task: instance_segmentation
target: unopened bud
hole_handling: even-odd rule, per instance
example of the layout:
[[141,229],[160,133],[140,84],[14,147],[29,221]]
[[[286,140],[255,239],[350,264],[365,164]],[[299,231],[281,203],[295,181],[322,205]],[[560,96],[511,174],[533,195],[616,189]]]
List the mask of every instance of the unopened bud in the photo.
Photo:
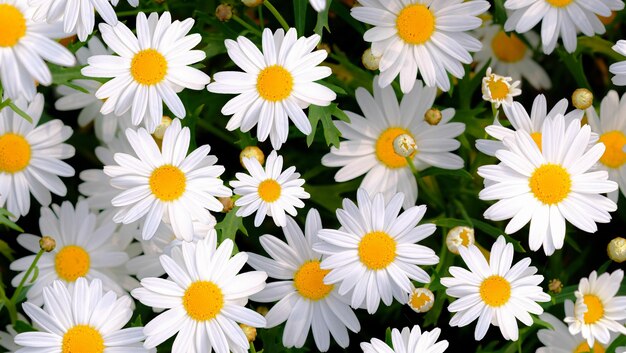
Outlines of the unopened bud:
[[234,202],[232,198],[230,197],[218,197],[218,199],[223,206],[223,210],[222,211],[223,213],[227,213],[232,210],[234,206]]
[[269,311],[269,309],[265,306],[261,306],[257,307],[256,311],[263,316],[266,316]]
[[380,56],[375,56],[372,52],[371,48],[367,48],[364,52],[362,56],[362,63],[366,69],[374,71],[379,69],[379,66],[381,58]]
[[252,342],[256,339],[257,333],[257,332],[256,328],[242,323],[239,324],[239,325],[244,333],[248,341],[248,342]]
[[424,313],[429,311],[433,307],[435,300],[434,295],[432,291],[426,288],[417,288],[412,291],[409,297],[408,304],[411,309],[418,313]]
[[403,134],[396,137],[393,142],[394,152],[400,156],[405,157],[409,157],[414,154],[417,149],[416,143],[414,139],[411,135],[407,134]]
[[585,88],[576,89],[572,95],[572,102],[574,106],[578,109],[584,110],[588,108],[592,105],[593,101],[593,93]]
[[442,114],[440,110],[435,108],[429,108],[431,109],[427,110],[424,116],[424,120],[429,124],[432,125],[437,125],[442,119]]
[[259,147],[255,146],[247,146],[241,151],[240,156],[240,161],[241,165],[245,167],[243,163],[243,158],[253,158],[257,160],[261,165],[263,165],[265,161],[265,157],[263,152]]
[[612,239],[609,244],[607,248],[608,255],[610,259],[616,262],[621,263],[626,261],[626,239],[621,237],[617,237]]
[[50,252],[54,250],[56,246],[56,242],[53,237],[47,236],[43,236],[39,241],[40,248],[46,252]]
[[562,282],[558,279],[553,279],[549,281],[548,286],[549,291],[550,291],[556,294],[560,293],[562,290],[563,286]]
[[161,122],[156,128],[152,135],[153,137],[154,138],[158,140],[162,140],[168,127],[170,126],[172,122],[171,118],[167,116],[163,116]]
[[245,6],[249,7],[253,7],[260,6],[263,2],[263,0],[242,0],[242,2]]
[[224,22],[229,21],[232,17],[233,15],[232,6],[228,4],[220,4],[216,9],[215,14],[218,20],[222,22]]
[[458,248],[461,246],[468,247],[475,244],[474,229],[469,227],[463,226],[458,226],[451,229],[448,233],[446,237],[446,244],[449,251],[454,254],[458,255],[459,253]]

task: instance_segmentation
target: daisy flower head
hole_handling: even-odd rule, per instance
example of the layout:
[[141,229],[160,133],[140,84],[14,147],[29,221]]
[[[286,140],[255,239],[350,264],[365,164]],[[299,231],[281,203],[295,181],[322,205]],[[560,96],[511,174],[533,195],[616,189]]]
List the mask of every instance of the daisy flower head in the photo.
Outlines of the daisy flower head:
[[281,28],[273,32],[269,29],[264,29],[262,37],[262,52],[247,38],[239,36],[236,41],[227,39],[225,43],[229,57],[245,72],[218,72],[213,77],[214,81],[207,86],[208,92],[237,95],[224,105],[221,111],[223,115],[233,115],[225,127],[230,131],[240,128],[244,133],[257,126],[257,139],[263,143],[269,136],[273,148],[278,151],[287,139],[290,119],[297,129],[306,135],[310,134],[312,130],[311,124],[303,110],[313,104],[319,106],[327,106],[336,98],[336,94],[328,88],[316,82],[331,75],[332,71],[328,66],[317,66],[327,58],[326,50],[313,50],[321,40],[319,35],[297,38],[297,29],[291,28],[285,33]]
[[323,283],[330,270],[320,269],[321,255],[311,247],[319,240],[317,234],[322,228],[320,216],[316,209],[311,209],[307,215],[304,233],[292,218],[288,217],[283,230],[287,243],[271,235],[260,236],[260,244],[272,258],[250,253],[248,262],[253,268],[267,272],[269,276],[278,280],[267,284],[264,290],[252,296],[252,300],[260,302],[272,302],[279,300],[266,315],[267,327],[274,327],[287,321],[283,335],[283,343],[285,347],[302,347],[311,329],[318,350],[325,352],[329,349],[331,335],[343,349],[349,346],[348,329],[353,332],[360,332],[359,321],[344,297],[340,296],[335,285]]
[[374,338],[369,342],[362,342],[360,346],[364,353],[398,353],[413,352],[436,353],[442,353],[448,348],[449,343],[446,339],[435,343],[441,334],[441,328],[436,328],[431,331],[422,331],[418,325],[414,325],[412,329],[405,327],[400,331],[395,328],[391,331],[391,335],[392,347],[389,347],[384,341]]
[[474,0],[460,3],[441,0],[426,1],[422,0],[389,1],[379,0],[360,0],[361,7],[352,7],[351,14],[356,20],[375,26],[364,33],[364,40],[371,43],[372,54],[381,58],[379,68],[381,73],[379,83],[380,87],[386,87],[399,75],[402,92],[407,93],[413,89],[418,72],[428,87],[436,86],[445,91],[450,89],[449,73],[458,78],[462,78],[465,74],[463,66],[472,62],[471,53],[481,50],[481,43],[467,32],[479,27],[483,21],[477,16],[485,12],[491,5],[486,1]]
[[[536,350],[536,353],[568,353],[573,352],[575,353],[590,352],[592,347],[594,353],[605,353],[607,348],[618,335],[611,333],[609,341],[604,345],[596,341],[590,347],[587,341],[580,333],[574,334],[570,333],[567,326],[559,319],[548,313],[542,313],[539,318],[551,325],[553,329],[542,329],[538,331],[537,336],[539,340],[544,346]],[[573,306],[566,306],[566,316],[573,315]]]
[[118,298],[114,291],[103,291],[103,283],[97,279],[89,281],[84,278],[79,278],[73,287],[68,287],[62,281],[55,281],[49,286],[43,289],[43,309],[29,301],[22,305],[25,312],[31,319],[39,331],[19,333],[15,338],[16,344],[23,346],[18,352],[44,353],[49,352],[77,352],[86,353],[107,352],[134,353],[151,351],[142,347],[142,341],[144,340],[143,327],[136,327],[124,328],[131,318],[133,313],[133,303],[130,297],[125,295]]
[[[10,323],[6,327],[6,331],[0,331],[0,347],[4,349],[5,352],[10,353],[14,353],[18,351],[21,347],[13,342],[15,337],[18,333]],[[24,318],[20,317],[19,319],[25,322]]]
[[165,132],[161,150],[146,129],[140,128],[136,131],[127,128],[126,136],[137,157],[124,153],[115,153],[114,158],[117,165],[106,165],[103,172],[111,178],[111,185],[121,190],[111,201],[118,210],[113,218],[114,222],[128,224],[141,219],[143,224],[141,232],[143,239],[151,239],[161,222],[170,223],[177,238],[191,242],[193,238],[193,221],[209,224],[214,218],[209,211],[221,211],[223,206],[216,197],[230,197],[232,193],[219,177],[224,171],[224,166],[216,165],[217,157],[208,154],[211,149],[209,145],[201,145],[187,156],[190,140],[190,131],[188,127],[181,128],[180,120],[175,119]]
[[171,255],[161,255],[160,261],[170,279],[149,277],[141,280],[142,287],[132,291],[132,295],[145,305],[166,310],[148,323],[143,330],[147,337],[144,346],[152,349],[177,333],[172,349],[173,353],[200,353],[214,351],[218,353],[243,353],[248,351],[249,343],[238,322],[254,327],[265,327],[266,321],[264,317],[256,312],[244,307],[249,297],[265,288],[266,272],[254,271],[238,274],[248,259],[246,252],[239,252],[231,258],[234,244],[230,239],[226,239],[216,248],[217,237],[215,233],[196,243],[183,242],[181,246],[173,249]]
[[563,246],[565,236],[566,220],[581,230],[591,233],[597,231],[597,223],[608,223],[611,218],[609,213],[617,210],[617,205],[602,194],[615,191],[618,184],[609,180],[607,171],[590,171],[606,150],[604,144],[598,143],[589,148],[591,133],[589,125],[582,126],[577,118],[566,124],[562,114],[544,121],[541,139],[541,149],[526,131],[521,130],[516,132],[513,138],[505,138],[503,142],[507,150],[497,150],[496,155],[501,164],[484,166],[478,168],[478,174],[485,179],[485,188],[478,194],[481,200],[499,200],[484,212],[484,218],[496,221],[511,219],[504,230],[508,234],[515,233],[530,221],[529,240],[529,248],[535,251],[542,247],[546,255],[550,255]]
[[103,115],[113,113],[119,117],[130,110],[133,126],[142,123],[151,134],[160,123],[163,116],[163,101],[175,117],[184,118],[186,114],[185,108],[177,94],[185,88],[196,90],[202,90],[211,79],[204,72],[189,66],[205,59],[206,55],[202,50],[192,50],[201,40],[200,33],[188,34],[194,23],[194,19],[188,18],[181,22],[177,20],[172,22],[170,12],[165,12],[160,16],[156,13],[151,13],[148,18],[142,11],[137,16],[137,36],[123,23],[119,22],[114,26],[107,24],[100,24],[99,29],[105,42],[117,55],[93,55],[88,60],[88,66],[80,70],[85,77],[112,78],[98,89],[95,94],[97,98],[105,101],[100,110]]
[[427,211],[425,205],[411,207],[400,214],[404,196],[399,192],[386,204],[382,194],[376,194],[373,198],[363,189],[358,189],[357,194],[357,205],[348,199],[344,199],[343,208],[335,211],[341,226],[340,230],[323,229],[318,232],[319,241],[312,248],[325,256],[320,265],[321,269],[331,271],[324,277],[324,283],[337,285],[339,295],[349,297],[353,308],[366,307],[370,315],[377,311],[381,299],[386,306],[391,305],[393,298],[403,304],[407,302],[412,280],[424,283],[430,283],[430,276],[419,265],[437,265],[439,258],[432,249],[416,243],[433,234],[436,229],[434,224],[417,225]]
[[62,160],[73,157],[75,153],[74,147],[64,143],[72,134],[72,129],[64,125],[62,121],[57,119],[51,120],[39,125],[40,120],[44,105],[43,95],[37,94],[29,105],[24,99],[15,100],[15,104],[32,118],[31,124],[8,107],[0,109],[0,207],[4,207],[16,217],[27,215],[30,208],[30,193],[41,205],[48,206],[51,201],[51,192],[60,196],[65,196],[67,191],[66,187],[59,177],[69,177],[74,175],[75,171],[71,166]]
[[332,0],[310,0],[310,3],[313,8],[318,12],[321,12],[326,8],[327,2]]
[[308,199],[311,195],[302,188],[304,181],[293,165],[283,171],[283,157],[277,155],[277,151],[272,151],[268,157],[264,168],[256,158],[243,158],[242,161],[250,174],[236,173],[237,180],[231,181],[230,185],[234,188],[234,194],[242,196],[235,201],[235,205],[240,207],[237,211],[237,216],[246,217],[256,212],[254,223],[256,227],[260,226],[267,215],[273,218],[275,225],[283,227],[287,225],[285,212],[295,217],[297,213],[296,208],[304,207],[303,199]]
[[463,268],[453,266],[448,269],[453,277],[441,278],[441,284],[446,287],[446,294],[457,299],[447,307],[450,312],[455,313],[450,322],[451,326],[463,327],[478,319],[474,335],[477,341],[483,339],[491,323],[499,327],[504,339],[516,341],[519,333],[516,319],[528,326],[533,325],[533,320],[529,313],[537,315],[542,313],[544,309],[536,302],[548,302],[551,298],[538,284],[544,280],[543,275],[536,275],[538,269],[530,265],[530,258],[525,258],[513,265],[513,245],[506,242],[503,236],[499,236],[492,246],[488,261],[475,244],[468,247],[459,247],[459,252],[469,271]]
[[620,269],[610,274],[605,272],[599,276],[594,270],[588,278],[582,278],[575,294],[577,300],[574,304],[570,299],[565,302],[567,316],[564,321],[569,324],[569,332],[574,335],[580,333],[590,347],[594,346],[596,340],[605,345],[610,341],[610,332],[615,332],[622,335],[626,335],[626,328],[623,324],[626,320],[626,296],[616,296],[621,284],[625,273]]
[[519,96],[521,94],[521,90],[519,89],[520,81],[515,81],[510,77],[505,77],[492,73],[491,66],[487,70],[486,75],[482,80],[482,95],[483,100],[490,102],[498,108],[502,105],[511,105],[513,102],[513,97]]
[[[612,79],[613,84],[620,86],[626,85],[626,61],[620,61],[622,62],[613,63],[609,68],[610,72],[615,75]],[[616,52],[626,57],[626,40],[620,40],[611,48]]]
[[[464,123],[450,122],[456,112],[452,107],[440,111],[433,107],[437,89],[432,87],[424,87],[420,80],[398,103],[392,86],[381,88],[377,76],[373,83],[373,96],[363,87],[356,89],[356,99],[365,116],[346,111],[351,122],[335,121],[335,125],[346,140],[340,142],[339,148],[331,147],[330,152],[322,158],[322,165],[329,167],[342,167],[335,176],[335,181],[340,182],[351,180],[365,174],[360,186],[372,194],[383,193],[387,201],[398,192],[402,192],[405,196],[403,207],[407,208],[415,205],[418,197],[417,183],[405,157],[397,152],[393,145],[396,139],[410,137],[415,143],[414,151],[409,157],[419,171],[432,166],[447,169],[459,169],[463,167],[463,159],[450,152],[460,148],[460,142],[454,139],[463,133],[465,127]],[[439,121],[426,122],[425,117],[431,112],[436,113]]]

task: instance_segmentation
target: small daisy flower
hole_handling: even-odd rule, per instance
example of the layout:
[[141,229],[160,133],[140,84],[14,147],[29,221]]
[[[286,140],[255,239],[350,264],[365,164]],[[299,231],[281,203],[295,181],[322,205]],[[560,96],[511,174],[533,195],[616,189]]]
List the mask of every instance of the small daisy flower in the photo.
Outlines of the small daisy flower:
[[456,112],[452,107],[437,112],[439,117],[431,123],[424,120],[432,107],[436,94],[436,88],[424,87],[420,81],[398,102],[392,87],[380,88],[376,77],[373,84],[373,96],[364,88],[357,88],[356,99],[365,117],[346,110],[351,122],[335,121],[335,125],[346,140],[340,142],[339,148],[331,147],[330,152],[322,158],[322,165],[329,167],[342,167],[335,176],[335,181],[342,182],[354,179],[365,174],[360,186],[372,194],[383,193],[387,201],[398,192],[405,194],[404,209],[415,205],[418,197],[417,183],[405,157],[397,153],[393,143],[399,136],[408,135],[415,143],[415,150],[410,157],[418,170],[423,170],[431,166],[447,169],[459,169],[463,167],[463,159],[450,152],[460,148],[460,142],[454,139],[463,133],[465,127],[464,123],[450,122]]
[[436,353],[442,353],[448,348],[449,343],[446,339],[435,343],[441,334],[441,328],[436,328],[431,331],[426,331],[422,332],[419,326],[415,325],[411,330],[407,327],[403,328],[401,332],[395,328],[391,331],[392,349],[384,341],[374,338],[369,342],[362,342],[360,346],[364,353],[398,353],[413,352]]
[[528,132],[521,130],[516,132],[514,138],[504,138],[505,150],[497,150],[496,157],[502,162],[497,165],[482,166],[478,170],[478,174],[485,179],[486,187],[478,194],[481,200],[500,200],[483,212],[486,219],[497,221],[511,219],[504,230],[508,234],[515,233],[530,221],[529,246],[531,250],[535,251],[542,247],[546,255],[550,255],[563,246],[565,237],[566,220],[581,230],[591,233],[597,231],[597,223],[609,223],[611,218],[609,213],[617,210],[617,205],[602,194],[615,191],[618,184],[609,180],[607,171],[589,171],[601,157],[605,150],[604,144],[599,143],[590,148],[591,128],[587,125],[581,126],[579,120],[575,119],[566,125],[565,119],[561,114],[553,118],[545,120],[542,130],[541,150]]
[[529,313],[539,315],[544,311],[537,302],[547,302],[552,298],[538,285],[545,278],[541,275],[535,275],[538,269],[530,265],[531,259],[526,257],[512,266],[513,256],[513,245],[506,242],[502,235],[493,243],[488,262],[475,244],[468,247],[459,247],[460,255],[470,271],[453,265],[448,269],[453,277],[441,278],[441,284],[446,287],[446,294],[457,299],[448,306],[449,311],[455,313],[450,322],[451,326],[463,327],[478,319],[474,336],[477,341],[484,337],[490,325],[498,326],[505,339],[516,341],[519,333],[516,319],[528,326],[533,325],[533,320]]
[[412,284],[412,289],[409,295],[407,304],[411,309],[417,313],[424,313],[429,311],[434,305],[435,299],[433,292],[427,288],[415,288]]
[[296,208],[303,208],[305,203],[300,200],[310,198],[310,194],[304,190],[302,186],[305,182],[295,170],[294,165],[283,171],[283,156],[278,156],[276,151],[272,151],[268,157],[264,169],[256,158],[242,158],[244,165],[250,174],[236,173],[237,180],[231,181],[230,185],[234,188],[234,194],[242,196],[235,201],[235,205],[240,207],[237,211],[237,216],[246,217],[256,212],[254,223],[256,227],[260,226],[267,215],[273,218],[275,224],[282,227],[286,225],[286,213],[296,217],[297,212]]
[[258,141],[264,142],[269,136],[273,148],[278,151],[287,139],[290,119],[300,132],[306,135],[311,133],[312,127],[303,110],[310,105],[327,106],[336,98],[336,94],[328,88],[316,82],[331,75],[332,71],[328,66],[317,66],[327,58],[326,50],[313,50],[321,39],[319,35],[297,38],[296,29],[292,28],[285,33],[281,28],[272,34],[271,30],[265,29],[262,36],[262,52],[247,38],[239,36],[236,41],[227,39],[225,43],[229,57],[245,72],[218,72],[213,77],[215,81],[206,87],[211,93],[238,94],[223,106],[221,112],[225,115],[232,115],[226,127],[230,131],[240,128],[244,132],[250,131],[256,124]]
[[51,201],[51,192],[60,196],[66,196],[67,188],[58,176],[68,177],[73,176],[75,172],[71,166],[62,160],[73,157],[76,151],[71,145],[63,143],[72,135],[72,129],[64,125],[61,120],[55,119],[44,123],[38,126],[44,106],[44,100],[43,95],[37,94],[28,106],[23,99],[19,99],[14,103],[33,119],[32,125],[16,113],[9,107],[0,110],[0,207],[4,207],[17,218],[28,214],[30,207],[30,193],[43,206],[49,205]]
[[453,228],[447,233],[446,238],[446,245],[449,251],[454,254],[458,255],[459,253],[458,248],[462,246],[467,247],[475,243],[475,238],[474,229],[470,227],[462,226],[458,226]]
[[283,230],[287,243],[271,235],[260,236],[261,245],[272,258],[265,257],[250,253],[248,262],[253,268],[267,272],[269,276],[280,280],[268,284],[264,290],[252,296],[252,300],[260,302],[272,302],[279,300],[265,316],[268,329],[287,321],[283,334],[283,345],[288,348],[295,347],[299,348],[303,346],[311,329],[317,348],[324,353],[329,350],[331,334],[342,348],[347,348],[349,344],[348,328],[354,332],[360,332],[360,325],[356,316],[344,298],[339,295],[335,284],[324,284],[324,279],[330,271],[320,268],[321,255],[311,248],[318,240],[317,234],[322,228],[321,220],[318,211],[312,208],[307,215],[304,234],[295,221],[289,217]]
[[[569,353],[590,352],[591,348],[586,340],[580,333],[574,334],[570,333],[567,326],[560,320],[554,316],[548,313],[542,313],[539,318],[551,325],[553,329],[542,329],[538,331],[537,336],[539,340],[544,346],[536,350],[536,353]],[[592,345],[594,353],[604,353],[608,347],[617,336],[611,333],[609,341],[605,345],[601,344],[597,341]],[[573,306],[566,306],[566,316],[573,316]]]
[[[22,347],[14,343],[14,338],[18,333],[11,324],[6,326],[6,331],[0,331],[0,345],[4,350],[5,352],[10,353],[14,353],[18,351]],[[24,318],[20,318],[21,321]]]
[[487,70],[486,75],[482,80],[482,95],[483,100],[490,102],[498,108],[502,105],[511,105],[513,102],[513,97],[521,95],[521,90],[519,89],[520,81],[511,82],[514,80],[510,77],[505,77],[492,73],[491,66]]
[[213,234],[196,243],[183,242],[181,247],[174,248],[171,255],[161,255],[160,261],[170,279],[149,277],[141,280],[142,287],[132,291],[132,295],[145,305],[166,310],[148,323],[143,330],[147,337],[144,346],[152,349],[177,333],[171,352],[209,352],[213,349],[216,353],[246,353],[249,348],[249,343],[238,322],[254,327],[265,327],[266,321],[264,317],[254,311],[244,307],[249,297],[265,288],[266,272],[254,271],[238,274],[248,259],[246,252],[239,252],[231,258],[234,244],[230,239],[225,239],[216,250],[217,237]]
[[337,209],[336,215],[342,227],[338,230],[330,229],[322,229],[318,234],[319,242],[313,245],[314,250],[325,255],[320,266],[322,270],[331,270],[324,279],[325,284],[338,284],[338,295],[348,295],[351,299],[351,306],[355,308],[366,307],[370,314],[375,313],[381,300],[387,306],[391,305],[393,298],[403,304],[407,302],[412,280],[424,283],[430,283],[430,276],[418,265],[435,265],[440,260],[433,250],[417,243],[433,234],[436,229],[434,224],[417,225],[427,211],[425,205],[411,207],[400,214],[404,196],[399,192],[386,204],[382,194],[376,194],[372,199],[364,189],[358,189],[357,194],[358,205],[344,198],[343,209]]
[[479,27],[483,21],[477,16],[485,12],[491,5],[486,1],[476,0],[459,3],[442,0],[425,1],[417,0],[394,1],[376,0],[359,0],[361,6],[351,8],[351,14],[356,20],[375,26],[364,33],[364,40],[372,43],[371,49],[373,54],[380,57],[380,87],[387,87],[399,74],[401,91],[408,94],[413,88],[418,71],[428,87],[436,86],[445,91],[450,89],[449,73],[458,78],[462,78],[465,74],[463,66],[472,62],[471,53],[481,50],[481,42],[471,36],[468,32]]
[[605,32],[605,28],[598,16],[609,17],[612,11],[617,11],[624,8],[624,2],[620,0],[599,0],[591,2],[583,0],[506,0],[504,6],[510,13],[504,27],[505,31],[509,32],[514,30],[519,33],[526,33],[542,21],[541,32],[542,43],[544,54],[550,54],[555,49],[558,38],[561,37],[566,51],[572,54],[577,48],[577,32],[581,32],[585,35],[591,37]]
[[210,78],[203,72],[190,66],[205,59],[206,55],[202,50],[192,50],[201,40],[201,35],[196,33],[187,35],[195,21],[190,18],[183,21],[171,21],[170,12],[165,12],[159,17],[157,13],[151,13],[149,18],[141,11],[137,16],[137,35],[133,34],[125,24],[120,22],[116,25],[100,24],[99,28],[105,42],[117,55],[92,55],[88,60],[89,65],[81,70],[83,76],[102,78],[113,78],[96,90],[95,96],[105,101],[100,110],[103,115],[113,113],[119,117],[130,110],[133,125],[139,125],[142,121],[146,129],[152,134],[163,117],[163,101],[176,117],[182,118],[186,117],[186,110],[177,94],[185,88],[196,90],[204,89]]
[[315,10],[315,11],[319,12],[323,11],[326,7],[327,1],[332,1],[330,0],[310,0],[311,7],[312,6]]
[[569,332],[573,335],[580,333],[590,347],[597,341],[606,346],[610,339],[610,332],[616,332],[622,335],[626,335],[626,328],[623,324],[626,320],[626,296],[616,296],[624,276],[623,270],[617,270],[612,273],[604,273],[599,276],[594,270],[588,278],[582,278],[575,293],[576,299],[575,304],[570,300],[565,301],[567,316],[564,321],[569,324]]
[[89,282],[84,278],[79,278],[73,288],[68,288],[62,281],[54,281],[52,285],[43,289],[44,304],[43,309],[30,302],[23,303],[23,309],[40,331],[19,333],[14,339],[17,344],[25,347],[18,352],[44,353],[51,352],[111,352],[128,353],[151,352],[141,346],[144,339],[143,327],[122,328],[129,322],[133,314],[131,298],[126,295],[118,298],[113,291],[104,292],[102,283],[97,278]]
[[[612,79],[613,84],[620,86],[626,85],[626,61],[620,61],[622,62],[613,63],[609,68],[610,72],[615,75]],[[619,40],[612,48],[613,50],[622,55],[626,56],[626,40]]]
[[210,145],[202,145],[186,156],[190,141],[190,131],[188,127],[181,128],[180,120],[175,119],[167,129],[160,150],[152,136],[143,127],[137,130],[127,129],[126,136],[137,156],[117,152],[113,158],[118,165],[106,165],[103,172],[111,178],[111,185],[121,190],[112,200],[112,205],[119,208],[112,220],[118,223],[130,224],[142,218],[143,225],[141,232],[143,239],[149,240],[154,235],[159,224],[163,222],[171,224],[177,237],[186,241],[193,240],[193,221],[209,224],[214,218],[209,211],[221,211],[224,207],[215,197],[228,197],[233,194],[218,177],[225,171],[223,166],[215,165],[217,158],[209,154]]

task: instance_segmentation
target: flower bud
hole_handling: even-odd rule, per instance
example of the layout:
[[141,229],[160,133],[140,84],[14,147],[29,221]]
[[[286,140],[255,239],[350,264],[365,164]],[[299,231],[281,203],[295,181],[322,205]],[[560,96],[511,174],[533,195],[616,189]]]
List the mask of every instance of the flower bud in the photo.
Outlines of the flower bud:
[[617,237],[612,239],[609,244],[607,248],[608,255],[610,259],[616,262],[621,263],[626,261],[626,239],[621,237]]
[[241,151],[240,156],[240,161],[241,165],[245,167],[243,163],[243,158],[255,158],[262,165],[263,165],[265,161],[265,157],[263,152],[259,147],[255,146],[247,146]]
[[416,143],[413,137],[408,134],[401,134],[394,139],[393,144],[394,152],[400,156],[405,157],[409,157],[414,154],[417,149]]
[[442,119],[442,114],[440,110],[435,108],[429,108],[431,109],[427,110],[424,116],[424,120],[429,124],[432,125],[437,125]]
[[362,56],[362,63],[366,69],[374,71],[379,69],[379,65],[380,63],[381,57],[377,56],[375,56],[372,52],[371,48],[367,48],[364,52]]
[[164,115],[162,118],[161,122],[156,128],[152,135],[156,140],[162,140],[165,134],[166,129],[171,125],[172,121],[173,120],[169,117]]
[[255,339],[257,335],[257,331],[256,328],[242,323],[239,324],[239,325],[244,333],[248,341],[249,342],[253,342]]
[[448,233],[446,237],[446,243],[448,250],[452,253],[457,255],[459,254],[458,247],[463,246],[468,247],[475,243],[474,229],[469,227],[463,226],[458,226],[451,229]]
[[575,90],[572,96],[572,102],[574,106],[578,109],[584,110],[588,108],[592,105],[593,101],[593,93],[585,88],[580,88]]
[[232,6],[228,4],[220,4],[216,9],[215,14],[218,20],[222,22],[224,22],[229,21],[232,17],[233,15]]
[[260,6],[263,2],[263,0],[242,0],[242,2],[245,6],[249,7],[253,7]]
[[266,316],[269,310],[268,309],[266,306],[261,306],[257,307],[256,311],[263,316]]
[[549,291],[554,293],[556,294],[560,293],[563,287],[563,286],[562,282],[558,279],[553,279],[549,281],[548,286]]
[[435,299],[433,292],[426,288],[416,288],[410,293],[408,303],[407,303],[411,309],[418,313],[424,313],[429,311],[433,307]]
[[54,250],[56,246],[56,242],[53,237],[47,236],[43,236],[39,241],[40,248],[46,252],[50,252]]
[[218,197],[218,199],[223,206],[223,210],[222,211],[223,213],[227,213],[232,210],[234,206],[234,202],[232,198],[230,197]]

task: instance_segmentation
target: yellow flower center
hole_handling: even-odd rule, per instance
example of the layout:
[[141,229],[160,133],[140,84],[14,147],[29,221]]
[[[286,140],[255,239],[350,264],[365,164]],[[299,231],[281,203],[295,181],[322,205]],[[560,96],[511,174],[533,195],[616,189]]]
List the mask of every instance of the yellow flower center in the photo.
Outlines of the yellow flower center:
[[569,5],[569,4],[573,2],[573,0],[546,0],[549,4],[555,7],[565,7]]
[[163,55],[154,49],[144,49],[135,54],[131,62],[131,69],[130,67],[131,74],[136,82],[143,85],[154,85],[163,81],[167,73],[168,67],[167,61]]
[[368,268],[372,270],[380,270],[386,268],[389,264],[393,262],[396,256],[396,241],[386,233],[381,231],[374,231],[365,235],[361,240],[358,247],[358,252],[361,262]]
[[293,90],[294,83],[292,74],[282,66],[278,65],[273,65],[262,70],[257,77],[257,90],[260,96],[267,101],[276,102],[282,101],[290,96]]
[[407,43],[415,45],[423,44],[430,39],[435,30],[435,17],[431,10],[427,6],[420,4],[414,4],[406,7],[400,11],[396,20],[396,26],[399,37]]
[[152,173],[149,179],[149,184],[153,195],[160,200],[167,202],[177,200],[186,191],[186,176],[178,167],[171,165],[163,165],[163,166],[156,168]]
[[421,308],[426,304],[431,301],[430,297],[424,293],[416,293],[414,292],[411,296],[410,301],[409,299],[409,304],[412,308],[420,310],[419,309]]
[[[375,146],[375,153],[378,160],[386,166],[393,169],[398,168],[406,167],[407,163],[406,158],[396,153],[394,147],[394,141],[399,135],[407,134],[413,138],[413,135],[407,129],[396,127],[391,127],[384,131],[383,131],[377,140]],[[408,157],[411,158],[418,152],[416,151]]]
[[55,269],[58,276],[65,281],[72,282],[80,277],[84,277],[88,272],[90,268],[90,256],[88,252],[80,246],[74,245],[68,245],[61,249],[55,256]]
[[530,134],[531,137],[538,147],[539,147],[540,151],[542,151],[542,133],[540,132],[534,132]]
[[15,173],[23,170],[28,166],[31,158],[31,148],[29,143],[23,136],[11,133],[8,133],[0,136],[0,172],[11,173]]
[[279,199],[282,191],[281,186],[276,180],[272,179],[266,179],[259,184],[258,189],[258,193],[260,198],[264,201],[270,203],[274,202]]
[[224,305],[224,299],[222,291],[217,285],[209,281],[196,281],[187,288],[183,297],[183,305],[189,317],[197,321],[205,321],[213,319],[219,314]]
[[20,39],[26,34],[27,27],[26,24],[26,20],[24,16],[17,7],[9,4],[0,4],[0,47],[12,47],[17,44]]
[[570,175],[566,169],[559,165],[553,164],[543,164],[534,171],[529,180],[529,186],[531,191],[538,200],[547,205],[557,204],[566,198],[570,192],[572,183]]
[[493,307],[499,307],[505,304],[509,301],[511,294],[511,286],[509,282],[504,278],[500,276],[496,275],[492,275],[484,280],[481,284],[479,289],[479,293],[482,299],[486,305]]
[[495,100],[504,100],[509,94],[509,86],[504,79],[497,79],[493,76],[487,80],[487,86],[490,92],[491,98]]
[[323,282],[324,278],[330,271],[321,269],[319,260],[312,260],[303,264],[294,275],[294,285],[300,295],[308,299],[315,301],[325,298],[333,289],[334,285],[327,285]]
[[469,246],[470,241],[468,229],[463,229],[459,234],[459,238],[460,236],[462,246],[466,246],[465,247]]
[[69,329],[64,335],[62,341],[62,353],[103,353],[105,348],[103,338],[99,331],[92,327],[87,325],[76,325]]
[[494,55],[500,61],[508,63],[513,63],[521,61],[525,56],[527,48],[525,44],[519,38],[516,34],[512,33],[508,35],[503,31],[501,31],[493,37],[491,44]]
[[[591,348],[590,347],[586,341],[583,341],[577,346],[573,352],[574,353],[584,353],[591,352]],[[594,344],[593,351],[593,353],[605,353],[606,349],[600,344],[596,340]]]
[[626,153],[623,152],[623,148],[626,144],[626,136],[620,131],[615,130],[605,133],[600,136],[600,142],[604,143],[606,148],[604,153],[602,157],[600,158],[600,162],[608,167],[613,168],[618,168],[622,166],[626,161]]
[[583,297],[584,303],[587,307],[587,310],[584,314],[584,320],[585,324],[592,324],[596,322],[602,318],[604,314],[604,307],[602,302],[598,296],[592,294],[588,294]]

